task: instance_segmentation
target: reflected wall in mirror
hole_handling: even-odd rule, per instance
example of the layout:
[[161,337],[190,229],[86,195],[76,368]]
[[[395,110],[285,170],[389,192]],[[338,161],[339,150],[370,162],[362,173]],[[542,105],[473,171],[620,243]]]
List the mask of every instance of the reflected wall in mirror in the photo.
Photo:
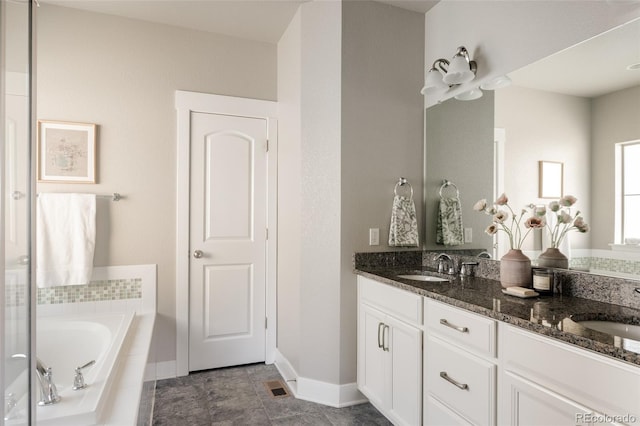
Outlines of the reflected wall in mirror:
[[[491,114],[485,111],[480,114],[495,128],[496,144],[473,145],[472,156],[477,159],[496,157],[494,173],[474,182],[483,194],[480,198],[491,198],[505,191],[515,210],[531,204],[548,204],[552,199],[543,198],[538,191],[538,161],[563,163],[563,195],[574,195],[578,199],[571,212],[579,210],[591,227],[588,233],[570,232],[560,249],[570,257],[570,268],[611,275],[640,278],[640,246],[636,243],[623,245],[625,238],[634,243],[634,236],[622,234],[624,227],[629,232],[639,220],[640,212],[630,214],[628,201],[626,213],[620,201],[623,175],[620,157],[615,155],[621,145],[640,141],[640,72],[631,65],[640,63],[640,20],[636,20],[509,74],[513,82],[512,86],[495,91],[495,108]],[[526,240],[523,250],[534,260],[549,244],[549,236],[539,232]],[[427,191],[432,191],[429,180],[433,179],[429,151],[436,142],[428,128],[432,115],[440,105],[427,109],[426,174]],[[447,178],[453,181],[470,179],[478,173],[470,169],[451,173]],[[497,240],[496,258],[501,257],[509,248]],[[483,228],[474,226],[474,237],[483,232]],[[438,167],[455,166],[456,160]],[[489,169],[493,163],[485,161],[483,165]],[[430,196],[427,192],[426,201],[429,210]],[[445,104],[461,102],[449,99]],[[433,227],[427,222],[427,231]],[[489,242],[484,248],[492,248]],[[458,248],[472,247],[466,244]]]

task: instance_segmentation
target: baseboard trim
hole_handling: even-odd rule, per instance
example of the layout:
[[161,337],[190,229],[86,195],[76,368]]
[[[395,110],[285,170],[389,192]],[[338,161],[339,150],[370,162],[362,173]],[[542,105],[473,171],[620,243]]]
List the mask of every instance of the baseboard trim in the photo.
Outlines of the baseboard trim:
[[175,360],[170,361],[160,362],[155,363],[156,380],[159,380],[177,377],[177,365]]
[[294,396],[299,399],[339,408],[360,404],[368,402],[368,399],[358,391],[356,383],[350,383],[341,385],[333,384],[299,376],[289,361],[276,348],[274,364],[286,382]]

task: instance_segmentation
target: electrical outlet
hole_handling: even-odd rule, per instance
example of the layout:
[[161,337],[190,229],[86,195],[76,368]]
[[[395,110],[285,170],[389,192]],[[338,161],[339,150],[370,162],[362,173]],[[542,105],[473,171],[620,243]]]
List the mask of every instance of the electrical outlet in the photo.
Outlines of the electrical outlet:
[[379,245],[379,228],[370,228],[369,231],[369,244],[370,246]]
[[472,228],[465,228],[464,231],[464,242],[466,243],[470,243],[472,242],[472,238],[473,230]]

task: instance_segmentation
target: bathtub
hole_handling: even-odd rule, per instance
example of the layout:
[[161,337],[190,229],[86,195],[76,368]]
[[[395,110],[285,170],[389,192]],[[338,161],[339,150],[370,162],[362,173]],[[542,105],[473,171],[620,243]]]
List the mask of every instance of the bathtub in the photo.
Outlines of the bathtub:
[[[113,313],[66,316],[55,316],[39,318],[37,323],[36,350],[42,363],[53,370],[53,381],[56,385],[61,399],[58,403],[47,406],[37,406],[36,411],[37,425],[54,426],[94,425],[100,422],[118,366],[119,356],[135,314],[136,313]],[[81,366],[92,360],[97,361],[94,365],[83,370],[86,388],[76,391],[72,389],[76,366]],[[9,425],[18,425],[25,424],[24,417],[20,416],[5,423]],[[39,398],[38,384],[33,397]]]

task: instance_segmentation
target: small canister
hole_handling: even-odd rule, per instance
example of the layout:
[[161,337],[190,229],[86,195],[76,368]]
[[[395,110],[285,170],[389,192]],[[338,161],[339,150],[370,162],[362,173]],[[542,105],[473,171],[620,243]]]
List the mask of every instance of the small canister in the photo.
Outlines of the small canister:
[[533,268],[533,289],[537,292],[542,295],[552,295],[554,288],[554,273],[552,269],[540,268]]

